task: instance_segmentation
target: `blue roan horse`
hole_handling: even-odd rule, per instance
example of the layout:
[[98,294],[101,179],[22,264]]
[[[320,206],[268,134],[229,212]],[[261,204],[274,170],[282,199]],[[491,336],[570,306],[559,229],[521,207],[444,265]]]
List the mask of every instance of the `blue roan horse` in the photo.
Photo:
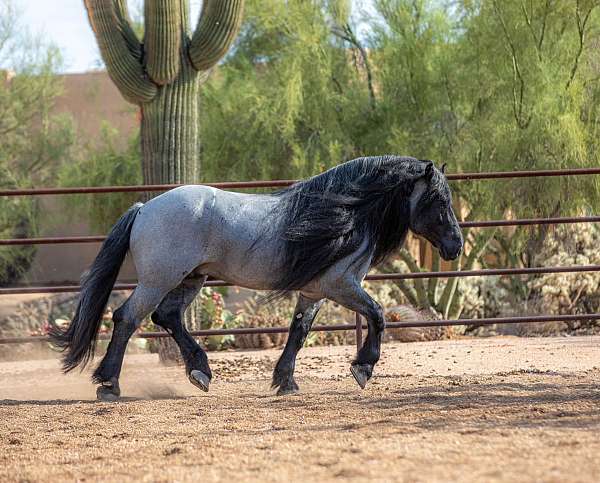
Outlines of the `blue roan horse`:
[[290,291],[299,291],[299,297],[292,320],[287,344],[274,370],[273,383],[280,395],[299,390],[293,376],[296,357],[324,300],[329,299],[365,317],[368,323],[368,335],[351,366],[351,372],[360,386],[364,388],[379,358],[384,322],[382,309],[362,288],[361,283],[370,267],[380,262],[403,243],[409,230],[424,237],[437,248],[445,260],[455,259],[462,250],[463,240],[451,203],[451,194],[445,175],[430,162],[407,157],[385,156],[354,159],[272,195],[241,194],[198,185],[185,186],[171,190],[143,204],[137,204],[127,211],[112,229],[89,271],[83,279],[79,303],[73,321],[65,331],[55,327],[51,335],[56,345],[65,350],[63,362],[65,373],[93,358],[97,334],[108,298],[126,254],[130,250],[138,275],[138,286],[129,298],[113,315],[114,329],[106,354],[93,376],[99,399],[113,400],[121,396],[118,381],[127,342],[146,316],[152,313],[152,320],[172,336],[180,348],[189,380],[206,392],[212,376],[205,353],[182,324],[182,316],[209,276],[247,288],[271,291],[270,299]]

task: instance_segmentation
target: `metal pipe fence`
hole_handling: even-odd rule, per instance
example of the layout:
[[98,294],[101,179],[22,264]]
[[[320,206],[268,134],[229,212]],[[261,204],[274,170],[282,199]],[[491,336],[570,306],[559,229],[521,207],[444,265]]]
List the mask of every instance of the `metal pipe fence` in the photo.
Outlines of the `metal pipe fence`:
[[[580,266],[566,266],[450,271],[427,271],[411,273],[387,273],[367,275],[366,280],[371,281],[488,276],[529,275],[534,274],[600,272],[600,265]],[[580,320],[600,320],[600,313],[557,315],[550,314],[515,317],[426,321],[420,320],[386,323],[387,328],[450,326],[482,326],[487,325],[560,321],[565,322]],[[161,184],[159,185],[52,188],[0,190],[0,196],[80,195],[85,194],[165,191],[182,185],[176,184]],[[454,181],[566,176],[593,175],[600,174],[600,168],[580,168],[575,169],[469,173],[448,174],[447,178]],[[577,217],[563,217],[473,221],[460,222],[461,228],[480,228],[600,222],[600,216],[581,216]],[[71,243],[98,243],[104,241],[105,236],[69,236],[61,237],[21,238],[0,240],[0,246],[64,244]],[[22,286],[0,288],[0,295],[79,292],[80,287],[74,284],[51,286]],[[258,327],[256,328],[212,329],[190,332],[194,336],[282,333],[288,332],[288,327]],[[226,189],[279,188],[291,185],[296,180],[263,181],[208,183],[207,186]],[[313,326],[312,331],[328,331],[355,330],[357,343],[360,348],[364,324],[357,313],[355,324],[321,325]],[[0,344],[14,344],[49,340],[46,336],[10,337],[0,338]],[[167,332],[142,332],[136,335],[142,338],[168,337]],[[113,290],[132,290],[137,286],[133,283],[117,283]],[[209,280],[205,285],[211,287],[233,285],[221,280]],[[107,339],[109,335],[101,335],[99,339]]]
[[[550,322],[567,322],[585,320],[600,320],[600,313],[585,313],[583,314],[551,315],[537,315],[513,317],[506,317],[471,319],[417,320],[401,322],[386,322],[386,328],[390,329],[424,327],[457,326],[481,326],[501,324],[535,323]],[[251,328],[209,329],[189,332],[192,336],[197,337],[220,335],[261,334],[288,333],[289,327],[267,327],[261,328],[253,327]],[[366,324],[360,321],[361,317],[357,315],[357,324],[314,325],[310,331],[320,332],[357,330],[357,344],[362,338],[362,330],[367,328]],[[49,342],[49,338],[45,336],[30,336],[26,337],[10,337],[0,338],[0,345],[35,342]],[[167,332],[138,332],[134,337],[148,339],[170,337]],[[111,335],[105,334],[99,334],[98,340],[109,340]]]
[[[539,225],[572,224],[581,223],[595,223],[600,222],[600,216],[581,216],[579,217],[562,217],[540,218],[502,220],[494,220],[472,221],[459,222],[460,228],[482,228]],[[101,235],[95,235],[91,236],[50,237],[30,238],[0,239],[0,246],[29,245],[37,245],[83,243],[100,243],[105,240],[105,236]]]
[[[529,275],[536,274],[593,272],[600,271],[600,265],[584,265],[580,266],[566,266],[540,267],[505,269],[493,269],[454,271],[432,271],[401,273],[384,273],[367,275],[364,280],[368,281],[404,280],[415,279],[444,278],[454,278],[488,276]],[[72,284],[70,285],[42,286],[27,286],[0,288],[0,295],[34,294],[79,292],[80,285]],[[136,283],[116,283],[112,291],[124,291],[136,289]],[[211,287],[220,287],[233,286],[233,284],[220,280],[208,280],[204,286]]]
[[[30,196],[53,195],[82,194],[116,193],[129,192],[143,192],[166,191],[183,185],[181,184],[157,184],[153,185],[114,186],[84,187],[44,188],[6,189],[0,190],[0,196]],[[458,181],[464,181],[521,178],[592,175],[600,174],[600,168],[577,168],[573,169],[553,170],[532,170],[468,173],[446,174],[447,180]],[[251,181],[229,182],[203,183],[203,185],[223,189],[281,188],[289,186],[299,180],[271,180],[269,181]]]

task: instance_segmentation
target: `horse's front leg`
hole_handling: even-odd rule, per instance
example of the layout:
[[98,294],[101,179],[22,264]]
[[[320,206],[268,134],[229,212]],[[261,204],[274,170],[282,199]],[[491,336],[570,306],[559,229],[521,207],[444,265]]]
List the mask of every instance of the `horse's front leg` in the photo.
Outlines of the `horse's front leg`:
[[288,338],[283,352],[275,367],[273,375],[272,388],[278,388],[277,395],[283,395],[297,392],[299,388],[293,377],[294,373],[296,357],[304,343],[314,320],[324,300],[312,300],[300,294],[294,312],[290,327]]
[[350,280],[345,283],[335,284],[330,290],[327,297],[352,311],[357,312],[367,319],[368,327],[368,334],[364,343],[351,365],[351,371],[358,384],[364,389],[373,372],[374,367],[380,357],[381,345],[385,324],[384,314],[381,306],[370,297],[362,287],[358,280]]

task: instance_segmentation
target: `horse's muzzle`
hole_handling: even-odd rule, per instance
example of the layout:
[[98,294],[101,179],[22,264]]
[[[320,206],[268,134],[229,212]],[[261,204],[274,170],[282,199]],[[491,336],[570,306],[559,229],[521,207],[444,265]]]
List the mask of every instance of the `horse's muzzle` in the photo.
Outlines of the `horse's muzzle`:
[[461,239],[461,241],[453,242],[442,245],[439,249],[440,254],[443,259],[447,261],[452,261],[459,257],[461,253],[463,248],[463,244]]

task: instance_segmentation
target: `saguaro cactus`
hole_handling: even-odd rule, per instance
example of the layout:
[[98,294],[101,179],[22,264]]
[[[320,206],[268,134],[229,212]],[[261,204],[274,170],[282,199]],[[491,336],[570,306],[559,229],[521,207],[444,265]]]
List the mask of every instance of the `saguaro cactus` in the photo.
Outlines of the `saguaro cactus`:
[[162,183],[199,182],[199,139],[198,134],[199,90],[208,70],[227,52],[240,27],[244,0],[205,0],[196,30],[192,34],[189,22],[189,0],[145,0],[144,9],[145,32],[143,42],[135,35],[128,13],[126,0],[84,0],[90,21],[109,75],[126,100],[140,107],[141,118],[142,165],[145,184]]
[[[127,8],[127,0],[83,0],[109,75],[125,99],[140,107],[143,180],[147,184],[172,183],[194,183],[199,181],[200,145],[198,126],[199,120],[199,90],[209,71],[229,49],[240,27],[244,0],[204,0],[202,9],[195,32],[191,32],[189,20],[189,0],[144,0],[144,37],[141,41],[134,32]],[[169,353],[176,353],[161,342],[162,358],[169,358]],[[186,314],[186,324],[194,328],[193,309]]]

